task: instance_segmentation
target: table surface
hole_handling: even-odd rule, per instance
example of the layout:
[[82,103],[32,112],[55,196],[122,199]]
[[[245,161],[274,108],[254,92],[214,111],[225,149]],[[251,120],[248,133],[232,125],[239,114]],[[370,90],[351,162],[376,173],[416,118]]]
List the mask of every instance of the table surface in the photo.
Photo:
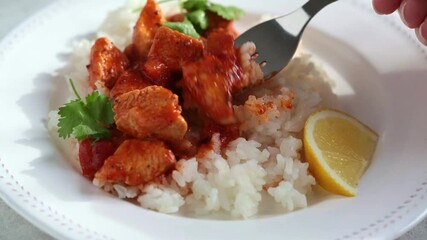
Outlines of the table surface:
[[[4,240],[15,239],[49,240],[53,238],[35,227],[11,209],[0,199],[0,239]],[[8,0],[0,0],[0,39],[4,37],[11,30],[28,17],[50,3],[55,0],[16,0],[12,1]],[[427,219],[424,220],[407,233],[397,240],[422,240],[427,239]]]

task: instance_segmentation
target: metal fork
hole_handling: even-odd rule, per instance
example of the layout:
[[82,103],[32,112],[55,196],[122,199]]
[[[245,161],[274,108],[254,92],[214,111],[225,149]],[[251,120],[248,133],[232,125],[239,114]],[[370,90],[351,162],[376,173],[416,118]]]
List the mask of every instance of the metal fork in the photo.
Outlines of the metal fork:
[[279,72],[287,65],[294,55],[300,41],[303,32],[309,22],[322,8],[338,0],[311,0],[300,8],[289,14],[278,17],[257,25],[240,35],[235,42],[236,47],[240,47],[244,43],[249,41],[255,43],[257,49],[256,60],[261,66],[266,79],[269,79]]

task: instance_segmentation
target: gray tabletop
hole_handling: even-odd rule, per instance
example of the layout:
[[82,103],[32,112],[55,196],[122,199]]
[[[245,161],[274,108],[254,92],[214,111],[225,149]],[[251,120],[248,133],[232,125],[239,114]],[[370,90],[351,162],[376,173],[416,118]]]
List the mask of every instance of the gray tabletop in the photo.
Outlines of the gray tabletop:
[[[35,227],[12,210],[0,199],[0,239],[3,240],[27,239],[38,240],[48,240],[52,238]],[[0,0],[0,38],[2,38],[12,29],[27,17],[34,13],[43,7],[54,1],[55,0]],[[410,231],[398,239],[400,240],[423,240],[427,239],[427,219],[426,219],[416,226]]]

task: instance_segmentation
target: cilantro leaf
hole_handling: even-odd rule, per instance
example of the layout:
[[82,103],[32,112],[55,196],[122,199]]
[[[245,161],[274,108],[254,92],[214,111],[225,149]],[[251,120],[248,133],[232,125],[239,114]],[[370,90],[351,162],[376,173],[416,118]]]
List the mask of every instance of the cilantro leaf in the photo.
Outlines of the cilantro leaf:
[[218,4],[216,4],[212,3],[209,7],[208,5],[208,10],[209,10],[217,14],[223,18],[229,20],[234,20],[244,15],[244,11],[241,9],[237,7],[233,6],[225,6]]
[[112,110],[112,104],[106,95],[102,94],[98,94],[100,93],[98,91],[94,91],[94,92],[86,97],[86,102],[89,112],[93,117],[93,118],[101,120],[103,124],[108,125],[114,123],[114,114]]
[[206,10],[208,6],[208,0],[188,0],[181,2],[181,7],[182,9],[186,9],[189,12],[200,10]]
[[58,124],[59,130],[58,129],[59,137],[65,138],[63,139],[70,137],[73,131],[73,128],[79,125],[82,121],[83,116],[86,115],[84,103],[81,100],[77,99],[70,102],[59,108],[59,112],[58,113],[60,117]]
[[58,131],[59,137],[66,138],[73,136],[79,140],[82,140],[88,137],[97,140],[110,137],[112,132],[106,127],[114,122],[114,114],[112,110],[112,105],[107,96],[95,91],[86,97],[86,103],[80,98],[71,80],[70,80],[73,90],[78,98],[78,99],[72,101],[59,108],[58,115],[59,113]]
[[193,37],[195,38],[199,38],[200,36],[197,32],[194,27],[190,21],[187,20],[183,22],[165,22],[163,25],[168,27],[172,29],[180,32]]
[[191,23],[197,28],[204,30],[208,27],[208,19],[204,10],[197,10],[187,14],[186,16]]
[[88,136],[96,141],[102,139],[111,137],[111,132],[109,129],[105,128],[98,124],[93,124],[96,123],[90,120],[85,124],[85,121],[81,124],[73,128],[73,132],[72,135],[77,139],[80,141],[86,139]]

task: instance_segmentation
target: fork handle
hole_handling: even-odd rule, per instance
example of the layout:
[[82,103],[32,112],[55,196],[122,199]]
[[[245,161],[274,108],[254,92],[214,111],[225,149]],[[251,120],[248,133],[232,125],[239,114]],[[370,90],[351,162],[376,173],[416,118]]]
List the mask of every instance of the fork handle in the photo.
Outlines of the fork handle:
[[283,28],[287,32],[295,37],[300,37],[303,31],[311,19],[322,9],[326,6],[338,0],[309,0],[305,5],[293,12],[289,14],[276,18],[276,20]]
[[312,17],[315,15],[322,9],[326,6],[333,2],[338,1],[336,0],[310,0],[302,7],[306,12],[308,14]]

